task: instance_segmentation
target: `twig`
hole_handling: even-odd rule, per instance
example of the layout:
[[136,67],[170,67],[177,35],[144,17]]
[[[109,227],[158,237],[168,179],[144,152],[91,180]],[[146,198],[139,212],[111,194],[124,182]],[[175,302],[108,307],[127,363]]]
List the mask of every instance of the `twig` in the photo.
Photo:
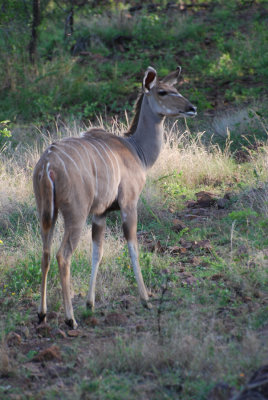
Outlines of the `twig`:
[[245,386],[242,391],[237,394],[233,397],[232,396],[231,400],[239,400],[240,396],[244,394],[247,394],[247,391],[249,391],[253,389],[255,389],[259,387],[267,384],[268,382],[268,378],[263,378],[265,379],[260,380],[257,382],[250,383]]
[[159,218],[158,217],[152,210],[145,198],[141,195],[141,200],[143,203],[148,212],[149,212],[160,225],[163,225]]
[[163,338],[161,322],[161,317],[163,309],[162,310],[162,305],[164,301],[164,296],[168,289],[168,283],[169,277],[166,275],[164,279],[165,279],[164,284],[161,285],[162,289],[161,298],[160,296],[159,304],[157,312],[157,318],[158,330],[159,340],[160,344],[163,344]]
[[231,246],[231,259],[232,261],[233,253],[233,243],[234,229],[236,224],[236,220],[235,219],[232,223],[231,232],[230,238]]

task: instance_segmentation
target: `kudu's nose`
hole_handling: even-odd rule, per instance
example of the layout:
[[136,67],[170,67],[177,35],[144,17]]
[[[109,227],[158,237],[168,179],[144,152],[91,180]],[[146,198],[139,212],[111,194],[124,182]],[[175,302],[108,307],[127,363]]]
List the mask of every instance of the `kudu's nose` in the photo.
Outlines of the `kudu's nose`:
[[197,107],[196,107],[191,104],[190,106],[189,104],[189,107],[187,111],[190,112],[196,113],[197,109]]

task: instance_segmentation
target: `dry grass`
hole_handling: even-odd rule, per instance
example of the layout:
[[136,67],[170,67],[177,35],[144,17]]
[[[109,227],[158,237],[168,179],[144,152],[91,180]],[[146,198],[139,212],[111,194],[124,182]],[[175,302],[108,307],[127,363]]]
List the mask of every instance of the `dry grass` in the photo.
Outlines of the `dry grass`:
[[250,331],[243,332],[243,339],[230,342],[217,330],[217,324],[220,320],[212,317],[209,321],[202,318],[198,312],[193,310],[190,320],[183,319],[179,322],[174,319],[165,322],[169,325],[169,331],[165,338],[164,343],[160,344],[157,335],[152,333],[147,333],[126,339],[118,338],[113,344],[105,343],[103,347],[94,349],[95,355],[92,362],[92,366],[98,375],[107,368],[120,373],[130,372],[142,375],[146,372],[156,373],[162,370],[175,370],[184,380],[190,372],[192,380],[199,378],[214,380],[228,376],[230,371],[245,373],[254,366],[261,365],[267,359],[267,349],[265,350],[261,339],[257,335]]
[[[219,185],[225,182],[228,183],[234,175],[238,178],[245,172],[238,167],[232,158],[228,147],[223,151],[217,145],[205,146],[202,141],[202,132],[192,136],[189,131],[185,132],[180,132],[176,124],[166,132],[166,140],[159,158],[157,162],[149,172],[148,180],[142,195],[152,209],[157,209],[161,201],[161,195],[155,182],[165,176],[175,172],[180,173],[180,183],[188,188],[195,188],[205,185]],[[29,213],[33,211],[34,203],[32,188],[32,170],[42,151],[55,137],[72,136],[78,136],[91,126],[86,127],[75,123],[67,125],[59,121],[55,126],[55,130],[51,134],[47,132],[41,132],[42,142],[41,147],[32,149],[19,146],[14,150],[10,149],[0,154],[0,225],[5,233],[11,228],[9,217],[14,213],[21,214],[21,220],[25,219],[25,206]],[[255,170],[262,181],[267,177],[268,148],[264,146],[259,153],[252,155],[252,162],[247,165],[247,172]],[[122,134],[128,127],[114,120],[110,126],[110,131],[117,135]],[[32,238],[34,234],[30,224],[24,233],[24,249],[29,244],[37,241]],[[85,229],[81,242],[85,244],[84,249],[90,249],[90,231]],[[258,194],[263,197],[262,206],[267,214],[267,191],[265,190]],[[57,246],[62,229],[60,226],[56,233]],[[107,124],[100,118],[99,123],[100,127],[105,128]],[[140,210],[141,214],[148,212],[140,202]],[[252,202],[255,196],[250,196]],[[128,125],[127,114],[126,119]]]
[[181,183],[189,188],[204,185],[208,185],[221,182],[229,181],[234,173],[236,167],[227,146],[223,152],[218,145],[211,145],[209,146],[205,145],[202,140],[203,132],[193,136],[188,130],[182,133],[176,129],[166,132],[166,140],[159,158],[148,175],[154,179],[158,179],[173,172],[181,173]]

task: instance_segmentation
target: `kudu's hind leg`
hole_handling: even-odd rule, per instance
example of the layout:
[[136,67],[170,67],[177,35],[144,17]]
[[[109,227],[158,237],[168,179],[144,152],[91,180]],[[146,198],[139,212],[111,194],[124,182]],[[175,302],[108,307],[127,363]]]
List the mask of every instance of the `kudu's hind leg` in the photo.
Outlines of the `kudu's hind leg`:
[[138,246],[137,239],[137,212],[136,207],[135,209],[125,210],[121,209],[122,218],[123,222],[123,229],[124,235],[128,243],[129,254],[134,272],[138,287],[139,292],[143,306],[150,309],[152,305],[148,301],[149,299],[146,287],[145,286],[142,275],[139,262]]
[[75,225],[65,223],[65,230],[63,239],[59,250],[57,254],[57,259],[59,268],[62,290],[63,299],[65,314],[65,323],[75,330],[78,326],[75,320],[73,310],[71,298],[70,279],[70,271],[71,257],[74,251],[77,246],[86,218],[77,218],[69,213],[68,214],[68,219],[71,221],[75,221]]
[[50,260],[51,246],[53,234],[54,229],[57,218],[57,211],[56,211],[53,218],[52,225],[48,232],[41,231],[42,238],[43,244],[43,250],[41,266],[42,274],[41,293],[41,297],[40,304],[38,310],[38,315],[39,323],[46,320],[47,306],[46,294],[47,292],[47,277],[50,265]]
[[103,242],[106,223],[105,216],[101,217],[93,216],[92,225],[92,265],[90,282],[88,294],[86,304],[88,308],[94,310],[95,302],[95,290],[97,274],[100,263],[102,258],[103,252]]

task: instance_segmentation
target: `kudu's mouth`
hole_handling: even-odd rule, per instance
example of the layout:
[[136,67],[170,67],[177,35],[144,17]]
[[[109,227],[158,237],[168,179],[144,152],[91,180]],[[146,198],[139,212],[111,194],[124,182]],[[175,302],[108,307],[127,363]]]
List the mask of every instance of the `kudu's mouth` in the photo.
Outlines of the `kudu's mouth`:
[[192,118],[196,116],[197,115],[197,111],[196,110],[194,111],[186,111],[188,112],[182,111],[177,111],[179,112],[175,114],[175,113],[171,115],[168,116],[173,117],[192,117]]
[[197,108],[195,106],[191,105],[190,105],[187,111],[180,112],[180,115],[188,117],[195,117],[197,114]]
[[185,113],[183,114],[189,117],[195,117],[197,114],[196,110],[195,112],[191,111]]

